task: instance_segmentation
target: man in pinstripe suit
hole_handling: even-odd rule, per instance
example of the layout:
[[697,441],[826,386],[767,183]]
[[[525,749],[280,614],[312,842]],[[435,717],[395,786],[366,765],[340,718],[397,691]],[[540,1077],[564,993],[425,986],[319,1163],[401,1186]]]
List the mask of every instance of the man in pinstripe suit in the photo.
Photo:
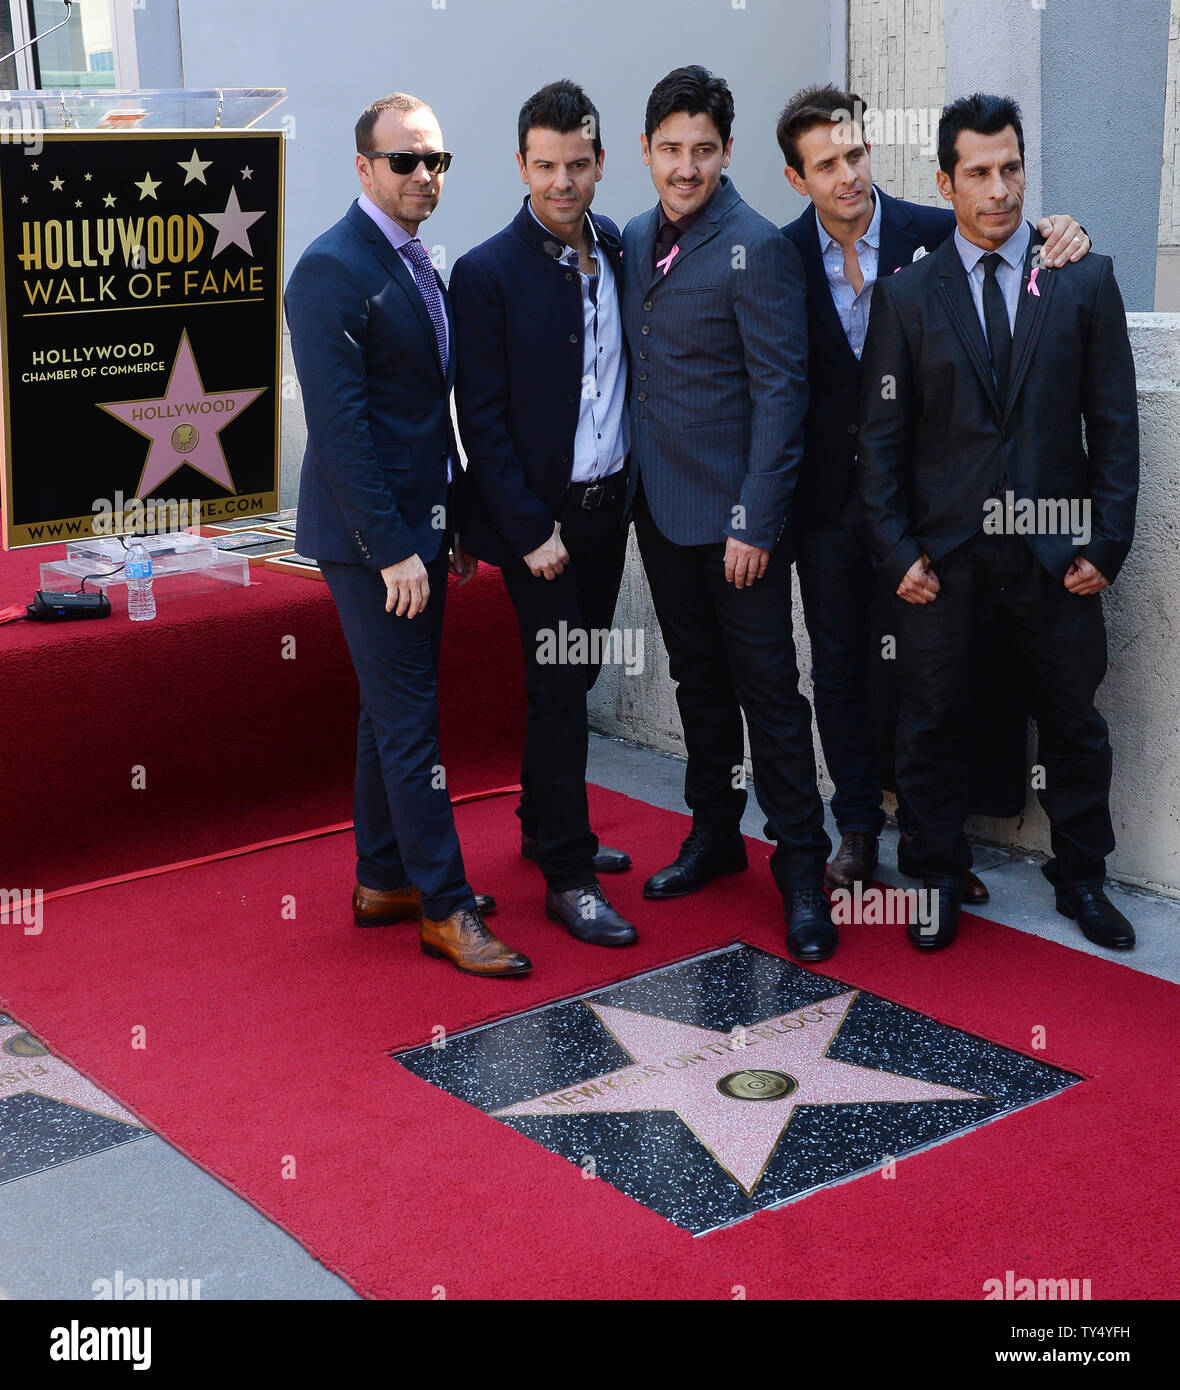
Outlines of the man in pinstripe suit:
[[807,340],[804,272],[798,253],[773,224],[746,205],[722,170],[729,165],[734,100],[725,82],[697,64],[668,73],[649,97],[642,148],[661,202],[629,223],[623,238],[623,319],[630,352],[632,465],[629,488],[640,548],[670,660],[689,755],[684,788],[694,825],[675,861],[646,881],[648,898],[680,897],[748,864],[739,825],[745,806],[742,713],[748,722],[756,792],[775,846],[770,866],[784,899],[788,947],[799,960],[822,961],[836,950],[837,936],[822,887],[829,844],[816,779],[809,704],[801,694],[791,628],[790,505],[800,464],[807,399]]

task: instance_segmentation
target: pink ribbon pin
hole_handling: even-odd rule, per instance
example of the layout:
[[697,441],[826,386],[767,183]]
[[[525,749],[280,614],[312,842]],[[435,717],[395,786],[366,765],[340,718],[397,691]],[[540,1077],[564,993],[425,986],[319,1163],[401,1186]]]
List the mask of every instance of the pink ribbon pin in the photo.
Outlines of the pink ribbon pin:
[[1036,283],[1037,276],[1042,268],[1041,266],[1036,266],[1031,270],[1026,292],[1036,297],[1040,297],[1041,292]]
[[661,268],[666,276],[668,273],[672,262],[678,253],[680,248],[676,243],[664,259],[656,262],[657,268]]

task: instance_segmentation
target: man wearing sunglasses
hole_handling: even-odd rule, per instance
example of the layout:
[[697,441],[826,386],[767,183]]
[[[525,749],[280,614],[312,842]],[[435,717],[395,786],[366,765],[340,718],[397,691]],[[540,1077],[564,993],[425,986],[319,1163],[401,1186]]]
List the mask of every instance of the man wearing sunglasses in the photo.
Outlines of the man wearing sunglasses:
[[[355,923],[364,927],[417,919],[423,951],[478,975],[520,975],[531,962],[489,933],[482,918],[495,904],[475,896],[467,882],[448,792],[439,782],[437,670],[447,578],[454,446],[448,401],[456,367],[446,293],[417,231],[438,204],[449,159],[435,115],[420,100],[397,92],[369,106],[356,123],[356,167],[362,191],[343,219],[309,246],[290,277],[285,302],[309,435],[301,475],[296,544],[300,552],[318,560],[336,604],[361,690],[355,796],[356,880],[352,903]],[[476,566],[456,545],[450,566],[464,583]]]

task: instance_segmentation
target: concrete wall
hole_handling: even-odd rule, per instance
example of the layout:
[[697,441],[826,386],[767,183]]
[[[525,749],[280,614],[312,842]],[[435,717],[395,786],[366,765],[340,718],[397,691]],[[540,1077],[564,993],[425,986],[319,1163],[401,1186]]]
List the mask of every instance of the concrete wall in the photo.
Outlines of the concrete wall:
[[[1136,543],[1116,585],[1104,597],[1109,643],[1109,671],[1097,701],[1110,726],[1114,755],[1112,811],[1119,846],[1108,864],[1112,878],[1180,896],[1180,566],[1180,315],[1130,314],[1128,320],[1136,360],[1141,418],[1142,476]],[[597,730],[683,756],[682,732],[662,641],[632,535],[615,625],[642,627],[645,640],[645,673],[631,678],[614,668],[605,669],[592,695],[592,724]],[[986,840],[1039,853],[1048,852],[1048,826],[1032,792],[1024,816],[1012,822],[975,818],[968,829]],[[810,649],[797,590],[792,608],[803,690],[811,699]],[[832,792],[816,734],[815,748],[824,796]]]
[[[848,88],[872,108],[886,113],[927,112],[932,135],[936,135],[937,117],[946,99],[946,83],[943,0],[852,0],[849,16]],[[935,183],[936,157],[930,141],[896,138],[900,126],[893,125],[893,138],[872,140],[871,161],[875,180],[889,193],[917,202],[936,205],[942,202]]]

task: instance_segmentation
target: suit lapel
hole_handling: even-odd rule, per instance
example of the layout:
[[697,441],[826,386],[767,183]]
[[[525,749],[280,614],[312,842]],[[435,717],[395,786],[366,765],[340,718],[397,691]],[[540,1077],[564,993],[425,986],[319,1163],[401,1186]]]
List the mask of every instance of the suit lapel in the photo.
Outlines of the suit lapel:
[[911,263],[914,251],[921,242],[916,242],[911,231],[912,219],[899,202],[885,194],[874,185],[875,193],[880,200],[882,209],[878,260],[878,278],[892,274],[901,267]]
[[1044,241],[1034,228],[1025,260],[1013,338],[1013,366],[1005,415],[1010,414],[1026,376],[1046,316],[1056,277],[1050,270],[1041,270],[1035,282],[1035,288],[1039,293],[1030,293],[1028,288],[1034,256]]
[[939,258],[937,270],[939,294],[943,306],[975,369],[997,416],[1001,414],[985,337],[975,307],[970,286],[952,235],[933,254]]
[[820,322],[849,356],[854,356],[836,309],[822,256],[818,219],[812,206],[810,218],[811,224],[800,248],[807,280],[807,291],[810,302]]
[[[350,211],[353,222],[377,259],[406,296],[410,306],[427,335],[441,378],[442,369],[434,326],[412,273],[399,252],[395,250],[380,228],[357,204]],[[445,292],[442,300],[447,308],[449,325],[449,308]],[[451,343],[454,339],[452,329]],[[453,350],[449,355],[453,359]]]
[[732,205],[739,200],[731,181],[724,177],[703,213],[688,231],[683,234],[677,244],[679,248],[676,256],[666,271],[655,267],[653,261],[659,218],[659,206],[653,211],[650,239],[648,243],[645,227],[646,265],[653,267],[647,282],[650,288],[675,271],[683,259],[713,239],[719,233],[722,221]]

